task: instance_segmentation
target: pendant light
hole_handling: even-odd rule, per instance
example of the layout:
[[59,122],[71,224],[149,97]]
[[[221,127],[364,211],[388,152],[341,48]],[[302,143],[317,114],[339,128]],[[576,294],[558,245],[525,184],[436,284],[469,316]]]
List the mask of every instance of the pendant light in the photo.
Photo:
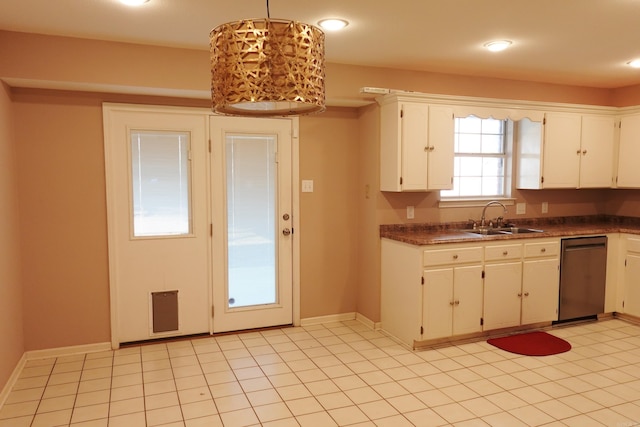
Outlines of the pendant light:
[[252,117],[305,115],[325,111],[324,33],[317,27],[294,21],[271,19],[267,0],[267,19],[248,19],[222,24],[211,31],[210,38],[212,110],[221,114]]

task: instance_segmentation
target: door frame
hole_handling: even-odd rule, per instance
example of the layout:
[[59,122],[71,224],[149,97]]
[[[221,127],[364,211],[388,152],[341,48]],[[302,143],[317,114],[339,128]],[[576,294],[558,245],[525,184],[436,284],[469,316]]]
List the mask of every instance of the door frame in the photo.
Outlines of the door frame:
[[[211,134],[209,117],[215,115],[209,109],[190,107],[162,106],[104,102],[102,106],[103,122],[103,142],[104,150],[107,228],[110,311],[111,346],[114,350],[120,347],[118,328],[118,284],[116,278],[117,266],[115,262],[115,246],[112,242],[116,242],[115,229],[108,224],[113,224],[116,216],[115,205],[111,202],[115,193],[112,165],[113,161],[112,146],[111,142],[116,136],[111,134],[110,124],[112,113],[138,113],[142,112],[151,113],[155,112],[164,114],[173,113],[178,115],[191,114],[206,116],[206,137],[211,145]],[[299,157],[299,121],[298,117],[287,118],[291,121],[292,134],[291,143],[291,187],[293,240],[292,245],[292,321],[294,326],[299,326],[301,321],[300,315],[300,200]],[[208,221],[211,225],[213,216],[211,200],[212,156],[209,148],[209,157],[206,162],[208,182],[205,184],[208,191],[207,212]],[[209,291],[207,296],[210,309],[209,315],[209,334],[213,334],[213,275],[209,274]],[[209,235],[209,254],[213,252],[213,237]],[[211,272],[212,268],[212,259],[207,268]]]

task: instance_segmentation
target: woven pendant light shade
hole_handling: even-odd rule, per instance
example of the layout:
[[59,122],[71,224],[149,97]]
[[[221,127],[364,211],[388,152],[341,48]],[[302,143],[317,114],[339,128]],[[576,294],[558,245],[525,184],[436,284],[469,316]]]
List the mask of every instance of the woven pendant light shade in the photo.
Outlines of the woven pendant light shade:
[[277,116],[302,115],[325,111],[324,60],[324,33],[316,27],[293,21],[263,19],[259,20],[244,20],[223,24],[212,30],[210,35],[212,110],[217,113],[244,116]]

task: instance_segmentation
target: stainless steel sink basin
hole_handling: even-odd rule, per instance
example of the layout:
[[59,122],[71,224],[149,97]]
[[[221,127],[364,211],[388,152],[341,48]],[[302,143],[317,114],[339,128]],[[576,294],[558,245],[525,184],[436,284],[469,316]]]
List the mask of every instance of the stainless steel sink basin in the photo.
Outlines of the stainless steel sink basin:
[[462,231],[470,233],[481,235],[504,235],[515,234],[536,233],[543,232],[543,230],[530,228],[516,227],[503,227],[499,228],[486,228],[466,229]]

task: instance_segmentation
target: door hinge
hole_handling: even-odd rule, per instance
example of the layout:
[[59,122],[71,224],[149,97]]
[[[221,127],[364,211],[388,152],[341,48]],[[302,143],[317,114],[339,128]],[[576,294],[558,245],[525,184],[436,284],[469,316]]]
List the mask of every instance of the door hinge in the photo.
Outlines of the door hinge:
[[420,335],[423,335],[424,331],[423,327],[421,325],[420,330]]
[[484,320],[481,316],[480,323],[480,325],[483,326],[484,322]]
[[421,283],[423,286],[425,282],[424,277],[421,277]]

